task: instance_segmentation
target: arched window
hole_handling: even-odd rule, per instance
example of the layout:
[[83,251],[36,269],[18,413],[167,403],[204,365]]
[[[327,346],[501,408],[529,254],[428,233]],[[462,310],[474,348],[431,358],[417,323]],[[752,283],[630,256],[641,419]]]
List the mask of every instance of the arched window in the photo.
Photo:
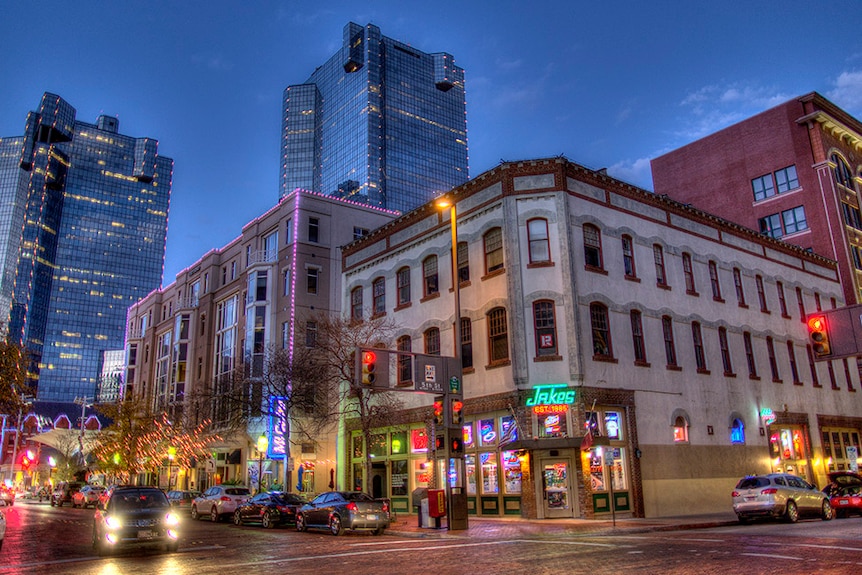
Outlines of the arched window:
[[595,226],[591,224],[585,224],[583,227],[583,234],[585,265],[592,268],[603,269],[603,264],[601,244],[601,237],[600,230]]
[[487,317],[489,344],[489,363],[492,364],[508,361],[509,357],[508,339],[507,318],[506,310],[503,308],[494,308],[488,312]]
[[732,420],[730,428],[730,440],[732,444],[745,444],[745,427],[743,421],[737,417]]
[[830,157],[831,162],[835,164],[832,172],[837,183],[854,191],[854,189],[852,173],[843,158],[836,153],[832,153]]
[[489,230],[484,234],[483,239],[485,259],[485,273],[488,274],[499,269],[502,269],[504,264],[503,255],[502,228],[496,227]]
[[529,248],[529,259],[530,263],[548,262],[551,260],[547,219],[537,218],[528,220],[527,225]]
[[555,307],[553,301],[547,300],[533,302],[533,308],[534,326],[536,346],[536,356],[540,357],[545,356],[557,356],[557,341],[555,319]]
[[424,353],[428,355],[440,355],[440,330],[435,327],[434,328],[430,328],[424,332],[424,346],[425,350]]
[[604,305],[598,302],[590,304],[590,314],[592,334],[594,357],[605,358],[613,358],[611,336],[609,322],[608,308]]
[[423,273],[423,283],[424,297],[428,297],[439,293],[438,259],[436,255],[431,255],[424,260],[422,265]]
[[377,316],[385,314],[386,310],[385,305],[385,280],[382,276],[374,280],[372,284],[373,300],[373,314]]
[[361,321],[363,316],[362,310],[363,302],[363,293],[362,287],[356,287],[351,292],[351,319],[357,321]]
[[685,410],[678,409],[673,412],[671,419],[671,424],[674,443],[688,443],[689,439],[689,433],[690,419]]

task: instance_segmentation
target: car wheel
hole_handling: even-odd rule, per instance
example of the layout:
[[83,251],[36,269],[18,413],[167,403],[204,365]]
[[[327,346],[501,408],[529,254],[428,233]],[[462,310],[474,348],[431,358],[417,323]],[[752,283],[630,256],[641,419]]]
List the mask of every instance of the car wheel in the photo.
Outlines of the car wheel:
[[738,519],[739,523],[745,525],[749,523],[750,522],[749,518],[741,515],[738,515]]
[[822,504],[821,515],[821,520],[826,521],[833,519],[833,509],[830,502],[828,500],[824,500]]
[[179,542],[177,541],[173,541],[166,544],[166,551],[171,552],[175,552],[177,551],[179,546]]
[[330,531],[334,536],[338,536],[342,534],[344,530],[340,519],[337,515],[333,515],[330,519],[329,527]]
[[790,523],[796,523],[798,520],[798,509],[796,504],[792,500],[787,502],[784,515],[785,520]]
[[243,524],[240,510],[236,510],[233,516],[233,523],[238,526],[240,526]]
[[220,518],[220,515],[216,506],[212,506],[210,513],[210,518],[211,522],[219,522]]
[[303,532],[307,531],[307,527],[303,516],[298,514],[295,519],[295,524],[297,532]]
[[371,531],[372,535],[377,536],[379,536],[383,534],[385,529],[383,527],[379,527]]
[[275,527],[278,522],[273,512],[266,512],[262,518],[262,527],[269,529]]

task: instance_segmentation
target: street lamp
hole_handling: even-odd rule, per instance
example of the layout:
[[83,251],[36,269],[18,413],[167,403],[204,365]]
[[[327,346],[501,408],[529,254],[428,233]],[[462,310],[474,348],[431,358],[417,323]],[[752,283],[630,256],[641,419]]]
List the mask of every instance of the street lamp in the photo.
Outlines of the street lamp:
[[454,297],[454,305],[455,317],[454,328],[455,346],[454,355],[456,359],[460,361],[461,357],[461,334],[460,315],[461,311],[460,306],[460,279],[458,275],[457,247],[458,242],[456,216],[457,218],[455,202],[445,197],[441,197],[436,200],[435,205],[442,210],[449,208],[450,216],[451,238],[451,262]]
[[257,441],[257,449],[259,453],[258,494],[262,491],[262,465],[264,456],[266,451],[268,447],[268,438],[264,432],[259,437]]

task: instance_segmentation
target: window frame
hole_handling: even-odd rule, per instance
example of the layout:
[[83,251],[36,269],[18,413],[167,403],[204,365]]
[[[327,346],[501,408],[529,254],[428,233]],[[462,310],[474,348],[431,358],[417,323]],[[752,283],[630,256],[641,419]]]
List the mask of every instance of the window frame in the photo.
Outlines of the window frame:
[[350,293],[350,316],[352,321],[362,321],[363,317],[363,290],[362,286],[357,286],[352,289]]
[[614,359],[612,342],[609,310],[607,306],[600,302],[591,302],[589,309],[590,311],[590,323],[594,360],[610,360]]
[[707,364],[701,326],[700,322],[695,321],[691,323],[692,339],[695,360],[696,362],[696,371],[699,373],[709,373]]
[[[529,264],[546,264],[552,261],[550,248],[548,220],[545,218],[532,218],[526,221],[528,241]],[[534,224],[542,224],[542,229],[533,230]],[[542,247],[545,249],[543,258],[541,252]]]
[[664,252],[663,247],[659,244],[653,244],[653,251],[656,274],[656,285],[661,288],[668,288],[670,287],[667,281],[667,272],[664,257]]
[[422,262],[423,284],[423,299],[439,295],[439,261],[437,255],[433,254],[426,257]]
[[486,231],[483,235],[483,247],[485,270],[485,276],[504,269],[505,265],[503,247],[503,241],[502,228],[498,226]]
[[723,325],[718,328],[719,343],[720,351],[724,373],[725,376],[736,376],[733,370],[732,359],[730,352],[727,334],[727,330]]
[[381,316],[386,314],[386,299],[385,278],[381,276],[376,278],[372,282],[372,305],[373,311],[372,315],[376,317]]
[[624,233],[621,237],[621,248],[623,257],[624,269],[624,274],[627,279],[637,279],[637,271],[634,253],[634,242],[632,236]]
[[633,309],[630,312],[630,322],[631,326],[634,363],[641,366],[648,366],[644,336],[642,320],[642,314],[639,310]]
[[411,268],[408,266],[402,266],[396,273],[396,291],[398,300],[397,303],[398,308],[408,306],[411,302]]
[[601,231],[595,224],[587,223],[582,226],[584,257],[585,269],[592,270],[600,270],[604,272]]
[[679,369],[678,359],[675,348],[675,343],[673,327],[673,320],[670,316],[666,315],[662,317],[662,328],[666,359],[666,364],[669,369]]
[[[488,328],[488,350],[489,366],[508,364],[510,361],[510,357],[508,332],[508,315],[505,307],[495,307],[487,312],[486,317]],[[499,355],[502,353],[506,355]]]

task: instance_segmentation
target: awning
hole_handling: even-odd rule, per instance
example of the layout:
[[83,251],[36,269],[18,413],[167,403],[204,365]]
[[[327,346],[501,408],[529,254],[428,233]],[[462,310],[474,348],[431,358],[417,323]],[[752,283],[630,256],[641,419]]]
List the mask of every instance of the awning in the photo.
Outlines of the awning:
[[[502,445],[501,449],[506,451],[517,450],[526,450],[530,451],[535,450],[562,449],[577,449],[582,446],[583,436],[572,437],[521,439]],[[608,442],[606,437],[594,437],[592,446],[607,446]]]
[[[81,429],[60,429],[55,429],[30,437],[31,440],[52,447],[62,454],[68,454],[80,451]],[[86,454],[92,451],[98,444],[99,440],[100,430],[87,430],[85,429],[83,433],[83,449]]]

